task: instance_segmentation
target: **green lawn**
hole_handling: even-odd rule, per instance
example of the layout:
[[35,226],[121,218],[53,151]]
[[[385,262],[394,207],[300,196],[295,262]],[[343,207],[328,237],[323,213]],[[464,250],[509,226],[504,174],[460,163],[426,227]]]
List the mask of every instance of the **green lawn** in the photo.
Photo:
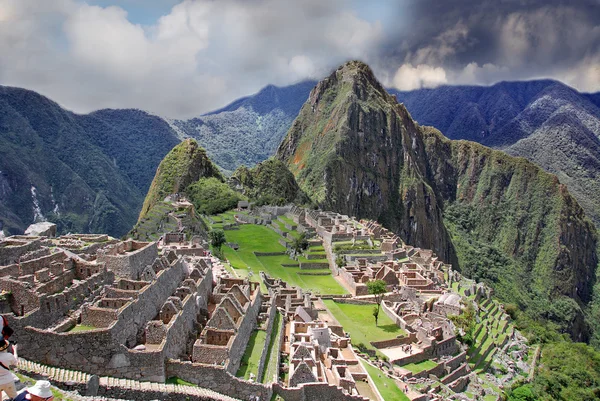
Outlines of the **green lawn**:
[[297,223],[296,223],[291,219],[283,215],[281,216],[279,216],[278,219],[291,226],[297,226]]
[[355,305],[351,304],[337,303],[332,300],[323,300],[326,306],[344,328],[344,331],[349,332],[351,336],[352,344],[356,347],[359,343],[363,343],[367,347],[373,349],[369,341],[379,341],[392,339],[402,335],[406,335],[405,331],[399,327],[381,310],[379,314],[378,324],[376,327],[372,313],[374,305]]
[[239,245],[239,249],[235,251],[227,246],[223,247],[224,254],[231,264],[238,276],[243,277],[248,276],[248,272],[252,272],[252,281],[260,282],[259,272],[264,271],[272,277],[280,278],[292,285],[323,294],[346,294],[346,290],[339,284],[331,274],[322,276],[302,275],[297,273],[323,272],[330,273],[330,269],[302,270],[298,267],[283,267],[282,264],[297,264],[298,262],[291,259],[286,255],[270,256],[256,256],[253,252],[284,252],[285,248],[278,243],[280,236],[275,232],[265,226],[245,224],[240,226],[240,230],[226,230],[225,234],[228,242],[234,242]]
[[435,362],[428,360],[417,363],[413,363],[402,366],[402,368],[406,369],[416,374],[421,372],[425,370],[429,370],[438,366]]
[[268,353],[266,358],[267,364],[264,370],[263,378],[260,378],[260,382],[269,383],[277,380],[276,376],[278,371],[277,362],[277,357],[279,352],[280,332],[282,321],[280,313],[276,312],[275,316],[275,320],[273,326],[270,338],[269,347]]
[[197,387],[197,385],[186,381],[177,377],[170,377],[164,382],[167,384],[184,385],[189,386],[193,386]]
[[254,374],[255,380],[258,373],[258,365],[265,345],[266,337],[266,332],[263,330],[254,330],[249,340],[239,368],[236,375],[238,377],[242,377],[247,380],[250,378],[250,373]]
[[80,332],[94,330],[96,329],[96,327],[87,325],[83,325],[79,324],[67,331],[72,333],[75,332]]
[[372,381],[375,385],[379,391],[384,400],[389,401],[411,401],[402,390],[396,385],[395,380],[388,377],[380,370],[366,363],[361,360],[360,362],[367,371]]

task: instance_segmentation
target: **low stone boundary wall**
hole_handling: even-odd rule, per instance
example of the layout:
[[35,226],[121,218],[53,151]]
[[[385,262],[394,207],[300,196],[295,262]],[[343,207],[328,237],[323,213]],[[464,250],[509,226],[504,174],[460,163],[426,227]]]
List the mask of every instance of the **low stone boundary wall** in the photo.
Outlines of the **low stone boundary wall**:
[[329,268],[329,263],[323,262],[300,262],[300,269],[322,269]]
[[388,256],[386,255],[374,254],[375,255],[353,254],[345,254],[344,256],[346,260],[346,261],[351,262],[355,261],[357,259],[367,259],[368,261],[373,263],[378,262],[383,262],[388,260]]
[[283,246],[287,249],[288,248],[290,248],[290,243],[283,238],[279,238],[281,239],[278,239],[278,243]]
[[257,383],[254,383],[237,378],[224,370],[214,366],[176,360],[167,360],[167,377],[176,377],[199,386],[205,388],[218,392],[228,396],[243,400],[248,400],[252,397],[259,396],[261,400],[270,400],[272,395],[272,387]]
[[399,346],[413,343],[416,339],[416,336],[414,334],[411,336],[405,336],[398,338],[388,340],[376,341],[371,341],[370,344],[374,347],[379,349]]
[[325,383],[309,383],[303,384],[298,387],[284,387],[274,382],[273,389],[274,393],[282,397],[286,401],[310,401],[317,400],[340,401],[368,401],[368,399],[360,396],[351,395],[343,392],[342,388]]
[[300,275],[313,276],[326,276],[331,275],[331,272],[299,272],[296,274]]
[[350,298],[341,298],[339,299],[334,299],[335,302],[340,303],[350,304],[357,305],[371,305],[375,306],[377,304],[373,301],[369,300],[356,299]]
[[310,253],[306,254],[306,258],[309,260],[321,259],[325,259],[326,258],[326,254],[324,252],[322,253]]
[[85,395],[108,397],[121,399],[147,401],[154,400],[178,401],[182,400],[199,401],[217,400],[222,401],[235,401],[236,399],[205,388],[161,383],[142,382],[126,379],[121,379],[110,377],[98,377],[82,372],[62,369],[39,364],[19,358],[18,366],[20,370],[36,380],[41,379],[48,380],[57,387],[69,391],[75,391]]
[[378,255],[382,255],[382,251],[378,249],[344,249],[336,250],[334,245],[333,250],[334,252],[339,255],[354,254],[361,254]]
[[253,251],[254,255],[258,257],[261,256],[283,256],[287,254],[284,252],[259,252]]

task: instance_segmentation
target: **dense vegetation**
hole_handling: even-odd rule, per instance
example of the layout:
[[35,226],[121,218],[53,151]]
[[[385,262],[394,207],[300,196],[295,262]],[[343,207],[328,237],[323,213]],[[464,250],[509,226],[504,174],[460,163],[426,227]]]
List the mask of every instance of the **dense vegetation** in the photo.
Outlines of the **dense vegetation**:
[[214,177],[205,177],[192,184],[187,189],[187,193],[195,207],[198,213],[211,215],[221,213],[237,207],[237,202],[246,198],[232,189],[225,183]]
[[548,171],[557,175],[561,182],[567,185],[571,194],[577,199],[588,215],[596,224],[600,224],[600,183],[596,178],[600,172],[600,107],[597,102],[598,94],[589,95],[583,94],[559,82],[550,80],[522,82],[502,82],[489,87],[471,86],[449,86],[405,92],[391,90],[421,124],[434,126],[442,131],[448,138],[472,140],[485,145],[501,149],[512,155],[525,157]]
[[592,347],[581,343],[557,342],[550,344],[544,345],[534,380],[531,384],[518,385],[508,392],[508,401],[570,401],[574,400],[583,401],[600,400],[600,353]]
[[238,168],[234,173],[232,177],[232,182],[252,201],[259,206],[267,204],[276,205],[282,205],[290,203],[294,203],[300,205],[308,202],[308,198],[300,189],[293,175],[284,163],[279,160],[271,158],[259,164],[252,168],[248,168],[244,166]]

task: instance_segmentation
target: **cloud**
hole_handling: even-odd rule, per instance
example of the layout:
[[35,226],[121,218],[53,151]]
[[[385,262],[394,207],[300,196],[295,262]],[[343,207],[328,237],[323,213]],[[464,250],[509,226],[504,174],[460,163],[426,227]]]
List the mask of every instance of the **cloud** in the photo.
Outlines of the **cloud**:
[[[429,70],[440,68],[444,70],[448,84],[491,84],[501,80],[523,80],[541,78],[551,78],[558,79],[583,91],[595,91],[600,89],[600,81],[597,74],[600,56],[600,4],[596,1],[582,0],[568,4],[558,0],[541,1],[533,0],[500,2],[489,0],[475,3],[465,0],[454,0],[443,2],[432,0],[421,0],[411,5],[411,19],[413,23],[398,30],[393,38],[387,38],[384,47],[392,57],[388,57],[388,69],[396,69],[407,64],[430,66]],[[409,70],[414,77],[416,71]]]
[[418,65],[414,67],[410,64],[403,64],[396,72],[393,79],[393,86],[398,89],[406,91],[423,88],[432,88],[447,83],[446,71],[440,67],[433,67],[423,64]]
[[598,72],[600,61],[600,6],[597,0],[582,0],[568,4],[560,0],[484,1],[474,3],[469,0],[410,0],[369,4],[367,14],[365,3],[358,0],[286,0],[182,0],[150,25],[139,25],[115,0],[114,6],[102,7],[79,0],[0,0],[0,84],[18,86],[36,90],[74,111],[85,112],[101,108],[141,108],[167,117],[186,118],[215,109],[237,98],[255,92],[267,84],[286,85],[305,79],[320,79],[346,60],[360,59],[370,64],[378,78],[386,85],[406,90],[443,84],[489,84],[502,80],[556,78],[583,91],[600,91]]
[[153,25],[147,26],[132,23],[126,11],[118,6],[101,7],[70,0],[43,3],[31,0],[0,0],[3,23],[0,27],[0,83],[33,89],[50,97],[70,109],[81,112],[108,107],[136,107],[170,117],[190,117],[219,107],[235,98],[254,92],[268,84],[288,84],[308,78],[320,78],[341,63],[351,58],[369,59],[382,37],[382,24],[361,19],[340,0],[325,2],[310,0],[299,2],[283,2],[276,0],[219,0],[186,0],[176,5]]

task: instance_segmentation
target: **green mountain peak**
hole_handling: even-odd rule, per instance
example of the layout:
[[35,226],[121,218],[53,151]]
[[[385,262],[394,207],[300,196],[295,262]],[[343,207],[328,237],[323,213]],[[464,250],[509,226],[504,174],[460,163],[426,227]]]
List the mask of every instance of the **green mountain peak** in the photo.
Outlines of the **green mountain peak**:
[[202,177],[214,177],[221,181],[225,180],[218,169],[211,161],[208,157],[205,150],[193,139],[186,139],[172,149],[161,162],[157,170],[145,200],[139,216],[138,221],[142,220],[147,213],[151,210],[154,205],[161,201],[167,196],[174,193],[185,191],[189,185],[197,181]]
[[[278,149],[276,157],[288,165],[302,190],[322,208],[354,216],[375,219],[399,234],[411,245],[432,249],[444,260],[471,277],[491,284],[503,300],[516,303],[534,317],[554,320],[561,330],[581,340],[588,336],[581,308],[591,300],[593,280],[598,260],[596,252],[597,233],[580,207],[557,178],[522,158],[515,158],[472,142],[449,140],[433,128],[419,126],[404,107],[385,91],[365,63],[353,61],[343,65],[315,87]],[[563,303],[566,297],[573,299],[569,313],[560,317],[541,316],[541,304]]]

